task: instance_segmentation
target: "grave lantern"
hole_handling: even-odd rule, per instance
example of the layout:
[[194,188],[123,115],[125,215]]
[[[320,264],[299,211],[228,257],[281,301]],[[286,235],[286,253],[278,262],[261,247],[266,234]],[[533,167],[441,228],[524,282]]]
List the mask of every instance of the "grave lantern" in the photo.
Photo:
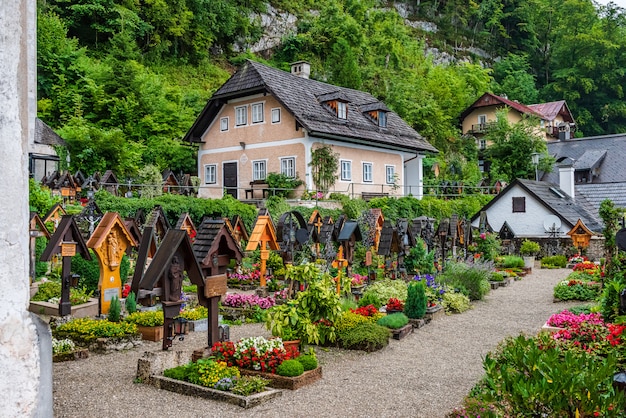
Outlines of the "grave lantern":
[[584,248],[588,247],[593,232],[587,228],[584,224],[581,219],[578,219],[576,225],[567,233],[571,238],[573,242],[573,245],[579,249],[581,255]]

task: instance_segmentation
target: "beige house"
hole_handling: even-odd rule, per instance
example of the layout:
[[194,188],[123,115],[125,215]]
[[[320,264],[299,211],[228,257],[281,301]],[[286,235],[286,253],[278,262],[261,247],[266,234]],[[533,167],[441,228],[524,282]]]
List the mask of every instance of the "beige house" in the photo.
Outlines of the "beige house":
[[[538,121],[538,133],[544,134],[547,142],[570,139],[570,132],[574,130],[576,126],[573,116],[564,100],[546,103],[525,105],[491,93],[485,93],[463,112],[460,117],[463,134],[470,134],[476,136],[479,140],[496,120],[496,112],[507,107],[509,123],[518,123],[525,117],[536,117]],[[483,148],[487,145],[479,142],[479,148]]]
[[198,196],[208,198],[218,198],[228,193],[239,199],[259,198],[261,191],[252,190],[256,184],[262,183],[268,173],[274,172],[301,179],[305,183],[296,192],[316,190],[311,173],[311,153],[317,146],[328,145],[340,156],[335,185],[330,191],[345,193],[353,197],[361,197],[373,194],[422,197],[422,159],[426,153],[434,153],[438,151],[397,115],[368,93],[335,86],[310,79],[309,63],[301,62],[293,64],[290,73],[248,60],[211,98],[183,140],[200,144],[198,155],[198,172],[201,181]]

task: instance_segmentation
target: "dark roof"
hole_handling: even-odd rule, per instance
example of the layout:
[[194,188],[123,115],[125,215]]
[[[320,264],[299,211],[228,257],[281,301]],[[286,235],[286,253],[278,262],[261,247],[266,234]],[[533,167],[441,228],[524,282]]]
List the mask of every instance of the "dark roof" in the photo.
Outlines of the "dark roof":
[[[310,135],[335,139],[346,142],[363,143],[374,143],[381,147],[400,150],[437,152],[437,149],[427,142],[424,138],[392,111],[387,114],[387,128],[380,128],[368,118],[360,107],[366,105],[368,106],[377,101],[372,95],[356,90],[336,86],[310,79],[303,78],[253,61],[248,60],[212,97],[185,136],[184,141],[201,141],[202,136],[213,120],[226,100],[261,93],[268,93],[275,97],[287,110],[293,114],[298,124],[304,127]],[[320,98],[328,99],[330,97],[339,97],[348,103],[348,120],[338,119],[320,102]]]
[[199,227],[192,247],[197,260],[203,266],[208,264],[209,260],[204,260],[210,255],[212,251],[216,251],[219,244],[216,240],[217,238],[225,239],[229,248],[234,252],[234,258],[240,261],[243,256],[243,252],[238,244],[227,228],[225,221],[221,219],[217,220],[208,218],[204,218]]
[[483,107],[500,106],[504,107],[505,106],[512,108],[523,114],[534,116],[542,117],[543,115],[539,113],[531,107],[522,104],[508,99],[504,97],[498,96],[492,93],[486,92],[471,105],[461,114],[460,119],[461,121],[475,109]]
[[537,200],[541,204],[555,215],[568,224],[569,228],[573,227],[580,218],[590,230],[597,232],[601,232],[603,228],[601,220],[594,214],[594,210],[590,203],[583,197],[577,197],[575,201],[555,184],[539,181],[520,179],[516,179],[477,213],[472,217],[471,222],[480,216],[480,212],[485,211],[501,198],[507,195],[507,191],[516,185],[518,185]]
[[600,205],[604,200],[608,199],[612,201],[616,207],[626,208],[626,183],[610,183],[592,184],[581,184],[575,185],[575,192],[577,197],[581,196],[589,203],[592,208],[592,212],[599,218],[599,214],[598,213]]
[[[626,182],[626,172],[623,168],[624,163],[623,159],[626,154],[626,134],[609,135],[566,140],[547,143],[548,153],[557,159],[570,158],[574,160],[574,170],[595,169],[591,183],[615,183]],[[546,182],[559,183],[559,173],[556,165],[551,173],[546,173],[540,178]]]
[[536,112],[541,115],[544,120],[552,121],[560,114],[565,122],[575,122],[567,105],[565,100],[561,100],[559,101],[528,105],[528,107]]
[[35,128],[35,143],[47,145],[57,145],[66,146],[66,142],[48,126],[48,125],[38,118],[37,117]]

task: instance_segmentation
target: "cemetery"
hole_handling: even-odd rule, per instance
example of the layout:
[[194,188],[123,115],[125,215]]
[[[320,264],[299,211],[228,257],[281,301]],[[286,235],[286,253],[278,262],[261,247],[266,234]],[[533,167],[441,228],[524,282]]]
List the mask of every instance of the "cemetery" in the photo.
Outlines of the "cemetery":
[[[281,402],[281,390],[296,391],[313,384],[324,384],[326,350],[376,352],[425,332],[450,315],[463,315],[499,288],[512,287],[538,269],[569,268],[572,273],[554,288],[554,302],[603,303],[605,319],[623,314],[620,294],[609,306],[601,284],[607,272],[605,262],[589,260],[584,254],[593,233],[580,222],[571,232],[571,254],[546,255],[541,245],[517,238],[505,224],[500,231],[492,231],[485,213],[475,228],[465,216],[386,218],[380,208],[365,209],[357,219],[318,208],[302,212],[296,208],[277,214],[261,207],[248,225],[243,216],[199,216],[190,212],[172,213],[169,208],[158,205],[130,213],[102,211],[92,196],[78,213],[71,215],[59,204],[44,216],[31,213],[32,261],[31,311],[48,320],[52,330],[54,361],[75,361],[112,352],[125,352],[137,359],[136,381],[164,390],[251,408],[266,402]],[[563,336],[579,329],[592,305],[570,307],[548,318],[537,338],[545,343],[546,335],[553,335],[555,349],[573,343]],[[609,340],[608,347],[620,347],[622,329],[607,322],[593,322]],[[616,373],[626,360],[618,351],[610,357]],[[247,324],[258,324],[259,335],[246,335]],[[622,400],[612,384],[602,389]],[[529,266],[521,255],[532,255],[533,261]]]

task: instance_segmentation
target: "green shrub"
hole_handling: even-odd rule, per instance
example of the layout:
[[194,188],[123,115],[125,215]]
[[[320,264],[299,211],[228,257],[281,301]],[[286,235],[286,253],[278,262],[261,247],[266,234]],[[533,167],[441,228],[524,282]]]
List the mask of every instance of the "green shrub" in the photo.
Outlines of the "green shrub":
[[80,343],[88,343],[98,338],[118,338],[131,336],[137,334],[137,328],[135,324],[123,322],[115,323],[104,320],[97,320],[89,318],[79,318],[60,325],[52,331],[54,338],[69,338]]
[[[381,279],[383,280],[377,280],[374,284],[369,285],[363,296],[368,293],[374,293],[380,300],[381,306],[391,298],[396,298],[403,301],[407,299],[407,285],[405,281],[401,280]],[[367,306],[365,305],[359,304],[359,306]]]
[[489,281],[500,282],[504,281],[504,274],[503,274],[500,272],[492,272],[489,277]]
[[585,282],[564,280],[555,285],[553,292],[554,298],[562,300],[568,300],[591,301],[597,299],[600,295],[602,291],[600,283],[592,282]]
[[368,352],[376,351],[381,349],[388,345],[390,334],[389,329],[373,323],[367,322],[341,332],[338,332],[338,339],[340,346],[347,349],[362,350]]
[[144,326],[148,327],[155,326],[162,326],[164,322],[164,317],[162,311],[139,311],[129,315],[124,318],[124,321],[130,323],[134,324],[138,326]]
[[383,303],[381,299],[374,290],[369,289],[364,292],[362,297],[358,301],[358,307],[368,306],[369,304],[374,305],[378,310],[382,305]]
[[522,243],[520,247],[520,254],[523,256],[535,256],[538,254],[541,249],[540,245],[536,242],[525,239]]
[[462,293],[458,292],[444,292],[442,303],[446,312],[449,313],[461,313],[471,309],[471,305],[470,301],[468,297]]
[[33,279],[34,280],[41,277],[46,275],[49,269],[50,263],[48,262],[39,261],[43,252],[47,246],[47,242],[46,238],[42,236],[43,237],[37,237],[35,243],[35,276]]
[[208,317],[208,309],[201,305],[199,305],[191,309],[184,309],[180,312],[179,317],[181,317],[191,321],[194,321]]
[[286,360],[281,363],[276,369],[276,373],[281,376],[294,377],[302,375],[304,372],[304,366],[298,360],[292,359],[294,360]]
[[297,357],[296,360],[301,363],[305,371],[313,370],[317,368],[318,366],[318,362],[316,356],[311,354],[304,354]]
[[134,292],[130,292],[127,297],[125,301],[125,307],[127,314],[131,314],[137,311],[137,304],[136,297]]
[[474,388],[471,396],[480,400],[485,400],[502,408],[502,416],[535,416],[566,417],[570,416],[591,417],[596,411],[602,416],[620,416],[626,405],[624,393],[613,386],[613,376],[618,367],[614,353],[609,353],[606,357],[591,355],[583,351],[563,350],[551,346],[551,336],[541,335],[535,339],[522,336],[507,339],[499,348],[498,352],[488,354],[483,363],[486,374],[478,387]]
[[237,380],[233,388],[232,389],[232,393],[243,396],[248,396],[255,393],[259,393],[265,390],[270,381],[257,376],[243,376]]
[[350,310],[350,309],[354,309],[358,307],[359,306],[357,302],[352,298],[344,298],[340,299],[341,307],[342,312],[346,312]]
[[620,299],[619,294],[625,287],[621,280],[614,279],[605,283],[605,287],[603,291],[601,303],[601,309],[602,315],[606,322],[612,322],[619,313],[620,303]]
[[387,328],[394,329],[398,329],[403,327],[408,324],[409,318],[403,312],[398,312],[381,317],[377,322],[378,325],[383,326]]
[[345,331],[353,328],[363,323],[369,323],[373,322],[373,318],[348,311],[342,313],[340,317],[336,320],[334,325],[337,332]]
[[224,378],[238,378],[240,375],[239,368],[232,366],[229,367],[225,362],[217,362],[210,358],[204,358],[198,360],[189,366],[188,381],[192,383],[207,387],[213,388],[217,382]]
[[541,268],[565,268],[567,265],[567,258],[563,255],[557,255],[553,256],[549,256],[541,258]]
[[488,281],[491,271],[489,264],[475,263],[470,265],[463,263],[450,262],[446,265],[443,273],[438,276],[438,281],[453,288],[467,291],[467,295],[470,300],[482,300],[486,294],[490,291],[490,286]]
[[503,256],[502,267],[506,269],[517,268],[523,268],[525,265],[523,258],[518,256],[511,255]]
[[407,317],[413,319],[418,319],[424,317],[427,306],[427,298],[425,292],[425,286],[423,281],[417,281],[413,280],[408,286],[407,295],[404,311]]
[[193,363],[188,363],[190,364],[183,365],[168,369],[164,370],[163,373],[164,376],[170,378],[183,381],[188,381],[190,371],[193,367]]
[[39,284],[38,290],[31,300],[36,301],[47,301],[53,298],[57,298],[61,297],[62,286],[60,282],[51,281],[47,281]]
[[121,313],[121,303],[118,297],[114,296],[111,300],[110,302],[109,311],[107,318],[109,321],[114,322],[118,322],[120,321]]

